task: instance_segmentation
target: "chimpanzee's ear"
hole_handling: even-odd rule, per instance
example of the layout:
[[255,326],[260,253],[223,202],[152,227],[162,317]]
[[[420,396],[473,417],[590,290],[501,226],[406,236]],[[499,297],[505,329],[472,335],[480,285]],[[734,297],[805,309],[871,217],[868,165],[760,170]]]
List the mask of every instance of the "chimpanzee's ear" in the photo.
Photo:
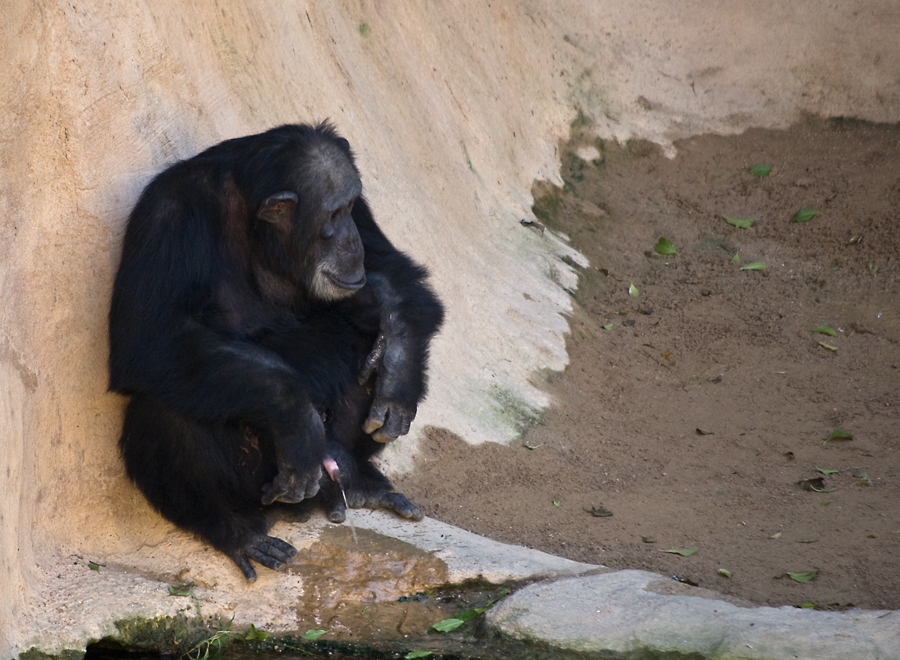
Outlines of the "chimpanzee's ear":
[[261,204],[257,213],[257,218],[268,223],[285,226],[289,225],[292,213],[298,201],[297,195],[292,192],[287,191],[283,191],[267,197]]
[[339,147],[346,155],[351,156],[351,151],[350,144],[345,138],[341,137],[337,137],[335,141]]

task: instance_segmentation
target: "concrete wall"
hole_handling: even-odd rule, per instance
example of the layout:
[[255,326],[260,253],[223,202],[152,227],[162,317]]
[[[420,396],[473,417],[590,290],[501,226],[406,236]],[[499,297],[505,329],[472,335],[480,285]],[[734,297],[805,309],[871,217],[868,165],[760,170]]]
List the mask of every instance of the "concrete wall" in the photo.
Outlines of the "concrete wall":
[[[518,220],[529,217],[531,181],[557,178],[556,144],[580,108],[606,137],[644,136],[664,144],[693,133],[790,124],[804,112],[900,121],[900,12],[896,0],[776,2],[583,0],[507,2],[327,2],[260,0],[244,3],[101,0],[2,2],[0,90],[0,657],[14,656],[36,644],[48,650],[78,647],[122,615],[122,594],[113,590],[98,599],[82,588],[86,561],[142,556],[141,549],[201,552],[157,517],[125,479],[115,448],[123,401],[105,392],[106,311],[125,218],[141,189],[156,171],[215,142],[287,122],[331,119],[355,147],[370,203],[389,235],[430,267],[450,318],[435,347],[431,396],[418,423],[445,426],[473,442],[513,438],[518,417],[549,403],[528,381],[535,369],[565,367],[564,316],[575,277],[559,256],[578,258],[559,240],[523,229]],[[415,437],[387,457],[394,469],[407,469]],[[135,558],[132,573],[155,571]]]

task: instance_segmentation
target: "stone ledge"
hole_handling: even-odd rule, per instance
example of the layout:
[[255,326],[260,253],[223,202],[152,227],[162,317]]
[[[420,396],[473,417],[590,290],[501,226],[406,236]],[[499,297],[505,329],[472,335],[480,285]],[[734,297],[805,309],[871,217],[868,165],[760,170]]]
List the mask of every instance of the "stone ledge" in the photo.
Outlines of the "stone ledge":
[[790,607],[743,607],[708,597],[708,593],[693,595],[665,595],[653,591],[661,576],[644,571],[626,570],[597,575],[567,578],[530,585],[505,599],[487,614],[488,622],[502,634],[513,639],[542,642],[563,650],[592,654],[644,654],[654,658],[666,653],[693,654],[710,659],[783,660],[800,658],[810,660],[895,660],[900,658],[900,611],[874,611],[821,612]]

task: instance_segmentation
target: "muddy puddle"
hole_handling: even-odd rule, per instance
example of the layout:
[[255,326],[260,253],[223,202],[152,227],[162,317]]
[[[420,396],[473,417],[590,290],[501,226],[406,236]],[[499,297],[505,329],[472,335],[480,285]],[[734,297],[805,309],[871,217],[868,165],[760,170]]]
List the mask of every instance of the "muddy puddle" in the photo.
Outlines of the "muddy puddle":
[[[176,621],[153,622],[153,635],[133,635],[131,639],[106,639],[89,647],[85,660],[143,659],[167,657],[188,657],[194,660],[302,657],[342,658],[557,658],[564,657],[536,647],[527,647],[495,637],[483,627],[483,612],[519,585],[495,585],[475,582],[448,586],[448,567],[441,559],[414,546],[369,530],[340,525],[326,528],[316,543],[300,551],[288,571],[303,577],[303,595],[297,603],[297,629],[289,633],[274,633],[261,628],[231,630],[227,622]],[[179,639],[178,647],[168,646],[171,639]]]

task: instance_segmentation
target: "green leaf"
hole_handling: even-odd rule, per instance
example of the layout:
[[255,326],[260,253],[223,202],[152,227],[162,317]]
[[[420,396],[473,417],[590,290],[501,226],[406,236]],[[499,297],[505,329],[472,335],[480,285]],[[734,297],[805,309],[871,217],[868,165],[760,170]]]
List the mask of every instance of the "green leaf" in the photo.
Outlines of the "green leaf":
[[677,554],[685,557],[690,556],[694,554],[699,550],[698,546],[694,546],[687,549],[668,549],[663,552]]
[[739,268],[740,271],[749,270],[765,270],[768,266],[763,262],[751,262]]
[[718,575],[722,577],[729,578],[731,577],[732,573],[728,570],[724,568],[719,568],[717,572]]
[[818,572],[817,570],[812,570],[814,571],[796,573],[792,572],[785,572],[792,580],[799,582],[806,582],[810,581],[815,578]]
[[741,263],[741,259],[739,251],[735,253],[735,254],[731,259],[733,263],[740,264]]
[[836,487],[830,488],[818,488],[810,483],[810,489],[814,491],[814,492],[823,493],[828,493],[836,491],[837,489]]
[[323,630],[311,629],[306,632],[302,637],[305,640],[311,641],[316,640],[325,635],[327,631]]
[[661,237],[658,242],[654,249],[658,254],[678,254],[677,250],[669,238]]
[[868,487],[871,486],[871,482],[868,476],[865,472],[857,472],[853,473],[853,477],[859,479],[856,485],[864,486]]
[[602,326],[602,329],[607,330],[608,330],[612,329],[614,324],[613,323],[609,323]]
[[808,222],[812,219],[817,215],[817,211],[811,209],[807,209],[801,208],[792,216],[791,221],[793,223],[804,223]]
[[[486,611],[492,607],[500,600],[509,594],[511,590],[507,588],[504,588],[482,608],[476,608],[473,610],[476,614],[480,614]],[[461,614],[456,616],[462,616]]]
[[526,443],[522,443],[524,447],[530,450],[535,450],[543,446],[545,444],[543,443],[536,445],[530,445]]
[[814,609],[817,607],[814,603],[810,602],[804,602],[799,606],[800,608],[809,609]]
[[558,498],[554,498],[552,502],[555,507],[560,507],[561,503],[561,502],[560,498],[556,497]]
[[639,290],[637,289],[633,283],[631,283],[629,289],[629,294],[634,297],[638,297],[640,294]]
[[833,469],[825,469],[817,467],[815,469],[824,475],[829,475],[838,473],[841,470]]
[[254,624],[251,623],[250,630],[245,634],[244,640],[249,641],[265,641],[269,637],[269,633],[263,630],[257,629]]
[[826,444],[831,441],[848,441],[853,440],[853,434],[846,430],[839,428],[835,428],[828,437],[825,442]]
[[817,492],[825,492],[825,488],[826,488],[823,477],[808,478],[797,483],[805,490]]
[[414,660],[414,659],[427,657],[434,654],[432,651],[419,650],[421,651],[412,651],[404,656],[404,660]]
[[750,168],[750,173],[754,176],[760,177],[760,178],[768,176],[772,170],[772,166],[763,163],[759,163]]
[[745,229],[749,229],[756,220],[749,218],[744,219],[731,217],[723,214],[723,217],[727,223],[738,228]]
[[470,609],[460,613],[453,617],[438,622],[432,626],[432,629],[442,632],[448,632],[454,630],[464,623],[474,618],[488,610],[501,599],[510,593],[510,589],[503,589],[483,607]]
[[89,569],[95,571],[99,572],[100,570],[100,565],[92,561],[89,561],[88,564]]
[[447,618],[436,623],[431,627],[435,630],[441,632],[449,632],[461,626],[465,621],[458,618]]
[[838,350],[838,347],[835,346],[827,343],[823,341],[819,341],[819,345],[828,350],[834,352]]
[[831,327],[827,325],[820,325],[813,329],[813,332],[830,336],[837,336],[837,331]]
[[195,586],[195,581],[189,581],[191,582],[174,585],[169,585],[168,590],[169,594],[174,596],[187,597],[191,595]]
[[613,513],[602,505],[598,505],[584,510],[589,513],[590,513],[595,517],[609,517],[613,516]]

